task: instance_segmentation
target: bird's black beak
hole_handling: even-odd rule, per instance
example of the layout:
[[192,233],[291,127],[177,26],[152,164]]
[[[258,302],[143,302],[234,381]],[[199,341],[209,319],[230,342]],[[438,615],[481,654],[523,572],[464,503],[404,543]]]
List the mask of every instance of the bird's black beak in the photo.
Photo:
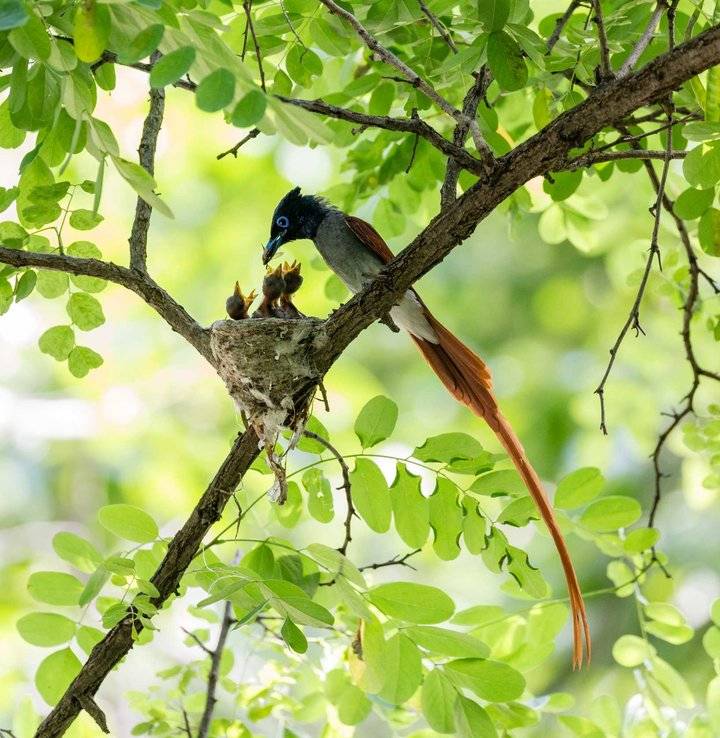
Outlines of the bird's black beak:
[[284,237],[288,231],[283,230],[268,241],[263,250],[262,259],[264,265],[267,265],[272,259],[283,242]]

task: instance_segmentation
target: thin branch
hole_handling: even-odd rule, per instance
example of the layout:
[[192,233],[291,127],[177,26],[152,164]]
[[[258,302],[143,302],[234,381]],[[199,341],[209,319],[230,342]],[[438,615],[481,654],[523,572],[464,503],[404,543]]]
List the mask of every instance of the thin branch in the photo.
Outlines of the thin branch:
[[435,147],[448,156],[457,160],[461,167],[480,176],[484,171],[482,162],[471,155],[464,149],[447,140],[434,129],[418,117],[404,118],[396,118],[388,116],[375,116],[362,113],[332,105],[320,99],[314,100],[302,100],[279,95],[275,97],[287,104],[297,106],[309,111],[360,125],[416,134],[425,139]]
[[413,565],[408,564],[407,560],[421,551],[422,549],[418,548],[402,556],[398,555],[390,559],[383,562],[369,564],[359,567],[359,571],[374,570],[391,566],[403,566],[414,569]]
[[180,629],[190,638],[194,641],[196,645],[200,647],[208,655],[212,654],[212,650],[206,646],[198,636],[194,633],[183,627]]
[[[138,151],[140,164],[150,175],[154,175],[154,166],[157,142],[163,119],[165,103],[165,89],[150,87],[150,107],[144,123]],[[141,272],[147,272],[147,247],[148,233],[152,209],[151,205],[138,196],[136,205],[136,209],[129,240],[130,254],[130,267]],[[150,59],[152,64],[156,63],[160,56],[159,52],[154,52]]]
[[581,0],[572,0],[568,7],[561,17],[556,20],[553,32],[547,42],[547,48],[546,53],[549,54],[557,43],[561,35],[564,28],[570,20],[574,12],[581,4]]
[[[458,122],[467,121],[467,117],[434,89],[431,85],[388,49],[383,46],[360,22],[353,14],[335,3],[334,0],[319,0],[322,4],[326,6],[330,12],[341,17],[349,23],[371,51],[375,52],[382,61],[398,70],[409,82],[422,92],[442,110]],[[488,164],[494,160],[493,154],[479,132],[476,121],[470,120],[468,124],[476,145],[484,163]]]
[[[465,96],[462,110],[466,120],[475,119],[479,103],[483,99],[492,80],[492,74],[487,66],[483,66],[474,76],[474,81]],[[447,207],[456,200],[458,179],[461,167],[458,161],[454,158],[448,158],[445,176],[440,192],[441,208]],[[469,132],[469,126],[465,121],[456,125],[453,137],[453,144],[459,148],[463,147]]]
[[[161,594],[150,601],[158,608],[177,591],[181,577],[195,556],[204,537],[213,524],[219,519],[225,506],[242,477],[258,454],[258,439],[256,434],[250,430],[237,437],[231,449],[186,522],[170,542],[166,555],[151,580]],[[80,697],[85,695],[93,697],[109,672],[126,656],[134,644],[132,618],[129,614],[108,632],[94,648],[81,670],[36,732],[36,738],[60,738],[81,711]],[[142,626],[136,621],[135,630]]]
[[185,338],[213,367],[217,364],[211,350],[208,332],[199,325],[190,314],[147,274],[101,260],[72,257],[65,255],[18,250],[0,246],[0,262],[18,267],[37,267],[66,272],[71,274],[98,277],[126,287],[138,295],[151,307],[164,318],[173,330]]
[[337,550],[345,556],[348,546],[352,539],[351,531],[352,519],[356,514],[352,499],[349,472],[349,468],[344,458],[334,445],[329,441],[320,435],[306,429],[303,429],[303,435],[318,442],[326,448],[336,459],[341,469],[343,484],[337,489],[343,489],[345,494],[347,510],[344,523],[345,531],[345,536],[342,544]]
[[[569,160],[560,169],[568,171],[586,167],[599,163],[620,160],[634,159],[639,160],[651,160],[655,159],[664,160],[668,152],[656,150],[634,149],[635,150],[615,151],[592,151]],[[669,159],[684,159],[688,152],[683,151],[673,151],[670,155]]]
[[425,0],[418,0],[419,5],[422,12],[428,19],[431,24],[438,32],[444,41],[449,47],[453,53],[457,53],[458,49],[450,33],[436,16],[430,10],[424,1]]
[[216,690],[219,677],[219,669],[228,634],[233,620],[232,604],[229,600],[225,602],[221,627],[217,643],[211,654],[211,663],[207,683],[206,698],[205,705],[198,729],[197,738],[207,738],[215,705],[217,701]]
[[239,150],[244,144],[258,136],[262,132],[257,128],[253,128],[247,135],[231,148],[217,155],[216,159],[220,160],[226,156],[231,155],[236,159]]
[[598,41],[600,52],[600,67],[601,71],[600,78],[603,81],[610,79],[613,75],[610,64],[608,42],[605,26],[602,13],[601,0],[592,0],[594,14],[593,18],[598,34]]
[[262,61],[262,53],[256,34],[251,14],[252,0],[244,0],[243,7],[246,17],[247,22],[244,46],[245,49],[247,37],[247,29],[249,28],[253,41],[261,83],[262,92],[266,92],[265,76]]
[[661,17],[666,7],[665,0],[658,0],[657,4],[642,35],[617,73],[618,78],[626,77],[634,68],[640,57],[652,40]]
[[[656,257],[661,271],[662,265],[658,239],[662,210],[662,205],[672,152],[672,135],[666,135],[667,143],[661,176],[658,185],[655,203],[651,211],[654,217],[650,248],[641,280],[635,298],[628,316],[615,342],[610,350],[610,359],[600,382],[594,393],[598,395],[600,406],[600,430],[607,436],[605,397],[605,387],[611,372],[621,345],[627,333],[631,328],[635,330],[636,337],[645,333],[640,324],[640,307],[650,276],[653,261]],[[671,123],[673,113],[669,112],[668,116]]]

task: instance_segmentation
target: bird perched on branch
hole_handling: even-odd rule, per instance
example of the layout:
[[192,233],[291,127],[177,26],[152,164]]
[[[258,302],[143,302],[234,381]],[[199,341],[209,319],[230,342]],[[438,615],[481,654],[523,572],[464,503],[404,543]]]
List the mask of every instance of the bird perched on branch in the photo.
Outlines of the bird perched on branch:
[[246,297],[242,293],[238,282],[236,282],[233,294],[226,300],[226,310],[228,315],[235,320],[240,320],[248,318],[248,311],[257,295],[253,289]]
[[[490,373],[485,363],[432,315],[414,289],[408,289],[389,313],[392,322],[408,332],[430,366],[452,395],[488,424],[504,447],[524,482],[553,538],[565,573],[572,614],[573,636],[573,667],[582,666],[584,654],[590,659],[591,645],[588,623],[583,598],[570,555],[551,506],[537,474],[529,461],[520,441],[501,412],[493,392]],[[394,256],[382,238],[370,224],[358,218],[345,214],[319,197],[302,194],[298,186],[287,194],[279,203],[273,215],[270,237],[263,251],[263,263],[268,264],[283,243],[305,238],[312,240],[325,261],[353,293],[360,291]]]

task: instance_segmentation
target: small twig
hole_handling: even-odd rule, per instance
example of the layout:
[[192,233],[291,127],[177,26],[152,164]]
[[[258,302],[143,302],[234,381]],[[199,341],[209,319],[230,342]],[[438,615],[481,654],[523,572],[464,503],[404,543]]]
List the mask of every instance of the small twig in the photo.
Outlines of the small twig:
[[[257,60],[258,67],[260,78],[260,84],[263,92],[266,92],[265,76],[262,61],[262,55],[260,46],[258,42],[251,14],[252,0],[244,0],[243,4],[243,8],[246,15],[247,26],[246,27],[246,36],[248,27],[252,37]],[[244,46],[243,55],[246,49],[246,45],[244,42]]]
[[609,57],[608,41],[603,18],[601,4],[601,0],[592,0],[594,14],[593,19],[597,29],[600,52],[601,73],[600,77],[602,82],[613,77]]
[[[641,280],[636,296],[628,316],[615,342],[610,350],[610,359],[602,378],[594,393],[598,395],[600,406],[600,428],[603,434],[607,435],[606,413],[604,393],[606,383],[611,372],[620,347],[629,329],[633,328],[637,336],[644,333],[639,320],[640,307],[652,268],[653,259],[657,258],[660,270],[662,266],[658,238],[662,208],[662,204],[672,152],[672,136],[668,134],[666,152],[653,211],[654,220],[650,248]],[[668,112],[668,118],[672,123],[672,113]]]
[[262,132],[257,128],[253,128],[246,136],[231,148],[217,155],[216,159],[220,160],[226,156],[231,155],[236,158],[239,150],[244,144],[258,136]]
[[193,738],[188,716],[187,712],[184,707],[181,707],[183,718],[183,724],[184,722],[183,728],[187,734],[188,738]]
[[[150,87],[150,108],[144,122],[138,151],[140,164],[150,175],[154,175],[154,164],[158,138],[163,120],[165,101],[165,91],[163,87],[158,88]],[[142,272],[147,272],[147,241],[152,207],[139,196],[137,200],[135,214],[129,239],[130,255],[130,268]],[[156,51],[149,59],[152,65],[160,58],[160,53]]]
[[564,28],[566,26],[574,12],[581,4],[581,0],[572,0],[568,7],[561,17],[558,18],[555,23],[555,27],[547,42],[547,49],[546,53],[549,54],[557,43]]
[[227,637],[233,620],[231,601],[225,601],[220,631],[216,645],[212,652],[211,659],[210,671],[208,676],[205,707],[198,728],[197,738],[207,738],[215,705],[217,702],[216,691],[219,675],[220,664]]
[[[664,160],[668,152],[656,150],[634,149],[635,150],[615,151],[592,151],[569,160],[559,169],[568,171],[590,166],[600,163],[618,160],[636,159],[641,160],[659,159]],[[688,154],[684,151],[673,151],[670,156],[670,159],[683,159]]]
[[104,712],[100,708],[90,695],[80,693],[82,694],[77,695],[77,699],[83,709],[94,721],[105,735],[110,733]]
[[666,7],[665,0],[658,0],[657,4],[642,35],[616,75],[619,79],[625,77],[632,71],[640,57],[652,40],[661,17]]
[[332,443],[318,434],[304,428],[303,435],[318,442],[326,448],[336,459],[341,469],[343,484],[337,489],[343,489],[345,494],[346,499],[347,511],[344,523],[345,531],[345,536],[342,544],[337,550],[345,556],[348,546],[352,539],[351,531],[352,523],[352,519],[356,514],[352,499],[351,490],[351,485],[349,475],[349,468],[344,458]]
[[359,567],[359,571],[373,570],[391,566],[404,566],[414,570],[416,569],[412,565],[407,563],[407,560],[421,551],[422,549],[418,548],[402,556],[398,555],[386,561],[382,562],[369,564]]
[[206,654],[210,655],[213,653],[212,650],[205,645],[196,634],[181,626],[181,630],[197,644]]
[[431,24],[438,32],[444,41],[449,47],[453,53],[457,53],[457,48],[449,32],[436,16],[432,13],[423,0],[418,0],[422,12],[427,17]]
[[418,143],[419,138],[419,134],[415,134],[411,155],[410,159],[407,166],[404,171],[407,175],[411,169],[415,159]]

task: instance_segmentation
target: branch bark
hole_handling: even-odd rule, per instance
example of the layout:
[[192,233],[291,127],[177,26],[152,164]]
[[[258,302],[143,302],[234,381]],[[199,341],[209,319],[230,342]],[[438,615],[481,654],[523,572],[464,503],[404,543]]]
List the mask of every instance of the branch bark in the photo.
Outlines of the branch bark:
[[[206,533],[220,517],[224,508],[241,479],[258,454],[258,438],[251,429],[237,437],[230,451],[187,521],[174,537],[160,566],[151,581],[161,594],[151,602],[159,608],[176,592],[181,578],[196,554]],[[132,626],[132,616],[128,615],[107,633],[101,642],[95,646],[80,672],[70,685],[61,699],[41,724],[35,734],[36,738],[56,738],[63,735],[81,710],[81,701],[86,697],[93,697],[108,674],[133,647]],[[135,628],[140,627],[136,619]]]
[[[138,151],[140,164],[150,175],[154,175],[154,165],[157,142],[163,119],[165,103],[165,88],[156,88],[150,87],[150,107],[144,123]],[[136,211],[129,240],[130,256],[130,268],[143,272],[147,272],[147,243],[152,207],[139,196],[136,205]],[[159,52],[155,52],[151,57],[151,63],[155,63],[160,56]]]

